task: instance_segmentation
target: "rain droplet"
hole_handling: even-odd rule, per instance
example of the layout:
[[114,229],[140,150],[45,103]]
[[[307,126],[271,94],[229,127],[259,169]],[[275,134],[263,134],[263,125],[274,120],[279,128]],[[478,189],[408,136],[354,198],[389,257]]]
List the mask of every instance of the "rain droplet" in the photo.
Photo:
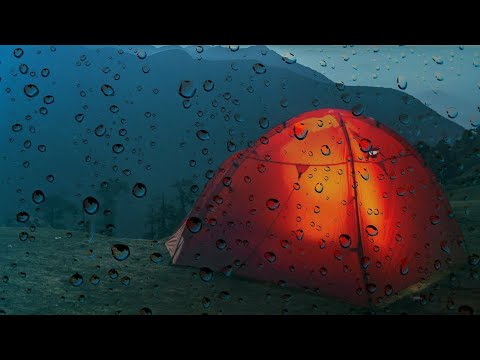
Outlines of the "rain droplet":
[[146,52],[143,50],[138,50],[137,53],[137,57],[142,60],[144,60],[147,56]]
[[98,210],[100,206],[98,201],[93,197],[89,196],[90,197],[85,198],[83,202],[83,208],[86,213],[90,215],[91,215],[95,214]]
[[266,204],[269,210],[276,210],[280,206],[280,202],[277,199],[271,198],[267,200]]
[[407,275],[409,272],[409,266],[406,262],[402,262],[400,268],[400,274],[403,275]]
[[432,225],[436,225],[440,223],[440,219],[439,216],[435,215],[431,216],[430,217],[430,221]]
[[360,140],[359,145],[361,151],[364,152],[370,152],[372,149],[372,144],[370,140],[365,138],[364,138]]
[[324,145],[321,147],[321,151],[323,155],[327,156],[331,154],[331,151],[328,145]]
[[139,310],[139,315],[151,315],[153,314],[151,309],[147,307],[144,307]]
[[236,150],[236,144],[230,140],[227,143],[227,150],[230,152],[235,152]]
[[399,89],[404,90],[407,88],[407,80],[405,76],[401,75],[400,74],[397,78],[397,85]]
[[52,104],[54,101],[54,97],[50,95],[48,95],[43,98],[44,103],[48,105]]
[[362,115],[365,110],[365,108],[363,104],[356,104],[352,109],[352,113],[354,116],[358,116]]
[[12,125],[12,130],[15,132],[20,132],[23,128],[24,127],[20,124],[19,123]]
[[108,276],[112,279],[114,279],[118,278],[119,275],[117,271],[113,268],[108,271]]
[[196,87],[194,86],[193,82],[188,80],[185,80],[180,82],[179,90],[178,91],[179,95],[183,97],[184,98],[191,98],[195,95],[196,91]]
[[276,255],[272,252],[265,252],[264,254],[264,258],[270,263],[272,263],[276,261]]
[[440,56],[432,56],[432,58],[435,63],[440,65],[443,64],[443,58]]
[[123,152],[124,150],[124,146],[121,144],[116,144],[112,146],[112,149],[114,153],[119,154]]
[[211,80],[206,80],[203,85],[203,89],[208,92],[214,89],[214,82]]
[[78,273],[76,273],[71,276],[70,275],[69,281],[72,286],[76,287],[80,286],[83,282],[83,276]]
[[146,194],[147,190],[145,185],[141,183],[136,183],[132,189],[132,193],[135,197],[139,198],[143,198]]
[[393,293],[393,289],[392,285],[388,284],[387,284],[384,289],[384,292],[386,296],[391,296]]
[[32,199],[35,204],[39,204],[44,202],[45,201],[45,197],[44,193],[40,190],[35,190],[32,194]]
[[33,84],[26,84],[24,88],[24,92],[26,96],[32,98],[38,95],[39,94],[39,90],[37,86]]
[[440,244],[440,246],[441,250],[448,254],[450,254],[450,248],[447,241],[442,241]]
[[374,293],[377,289],[376,284],[371,283],[367,283],[369,284],[366,284],[366,288],[369,293]]
[[98,285],[100,282],[100,278],[96,275],[92,275],[89,280],[90,284],[94,285]]
[[28,238],[29,234],[27,232],[23,231],[21,232],[20,232],[19,236],[19,240],[22,241],[26,241]]
[[240,46],[238,45],[229,45],[229,47],[230,51],[235,52],[239,50]]
[[268,118],[264,117],[261,117],[259,120],[259,126],[263,129],[267,129],[269,126],[269,122]]
[[14,49],[13,53],[14,57],[18,58],[22,57],[24,53],[23,49],[19,48],[15,48],[17,49]]
[[360,262],[363,269],[367,269],[369,266],[371,261],[369,257],[363,256],[365,257],[362,257]]
[[199,218],[195,217],[191,217],[187,220],[186,225],[186,226],[191,233],[197,233],[201,230],[202,226],[202,222]]
[[339,241],[342,248],[346,248],[350,247],[351,243],[351,237],[349,235],[345,234],[341,234],[339,238]]
[[205,282],[210,282],[213,278],[213,273],[211,269],[206,267],[204,267],[200,269],[199,273],[201,280],[203,280]]
[[322,266],[319,270],[319,271],[322,276],[326,276],[328,273],[328,272],[327,268],[323,267]]
[[96,136],[101,137],[106,134],[106,127],[102,124],[101,124],[97,126],[94,131]]
[[197,138],[203,141],[209,140],[210,138],[208,131],[204,130],[198,130],[196,134]]
[[43,68],[41,71],[41,76],[44,77],[48,77],[50,73],[50,70],[47,68]]
[[304,140],[306,137],[308,133],[308,129],[306,127],[303,123],[296,123],[294,126],[294,133],[295,137],[299,140]]
[[216,242],[216,245],[217,249],[222,250],[224,250],[227,246],[227,245],[226,241],[222,239],[218,239]]
[[82,122],[84,118],[84,114],[76,114],[75,116],[75,120],[78,122]]
[[101,87],[101,89],[102,93],[106,96],[114,96],[115,94],[114,88],[107,84],[103,84]]
[[266,68],[263,64],[259,63],[257,63],[253,65],[253,70],[258,74],[265,74],[266,72]]
[[322,193],[324,189],[323,183],[317,183],[315,186],[315,191],[318,193]]
[[163,260],[163,255],[159,254],[161,253],[154,252],[156,253],[152,253],[149,257],[152,262],[156,264],[158,264],[162,262]]
[[126,260],[129,256],[130,254],[130,250],[128,246],[123,244],[113,244],[111,248],[112,255],[116,260],[121,261]]
[[457,117],[458,113],[457,109],[454,107],[448,107],[446,111],[446,112],[448,116],[448,117],[452,119]]
[[27,222],[29,219],[29,214],[27,212],[23,211],[20,211],[16,216],[17,221],[23,223]]
[[369,236],[374,236],[378,235],[379,232],[377,228],[376,227],[372,225],[368,225],[366,228],[366,231]]
[[282,58],[283,61],[288,64],[292,64],[296,63],[297,60],[294,54],[290,53],[286,53]]
[[475,266],[479,264],[480,263],[480,259],[479,255],[475,254],[471,254],[468,259],[470,265]]

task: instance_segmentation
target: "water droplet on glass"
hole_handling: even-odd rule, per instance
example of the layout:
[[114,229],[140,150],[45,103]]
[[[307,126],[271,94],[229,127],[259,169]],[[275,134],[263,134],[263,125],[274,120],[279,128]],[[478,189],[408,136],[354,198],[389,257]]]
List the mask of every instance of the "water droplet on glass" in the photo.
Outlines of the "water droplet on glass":
[[363,114],[365,110],[365,108],[363,104],[356,104],[352,109],[352,114],[355,116],[359,116]]
[[224,250],[227,246],[227,245],[226,241],[222,239],[218,239],[216,242],[216,245],[217,249],[222,250]]
[[267,200],[266,204],[269,210],[276,210],[280,206],[280,202],[277,199],[271,198]]
[[191,233],[197,233],[201,230],[202,226],[202,222],[199,218],[195,217],[191,217],[187,220],[186,225],[186,226]]
[[270,263],[272,263],[276,261],[276,255],[272,252],[265,252],[264,254],[264,258]]
[[327,156],[331,154],[331,151],[328,145],[324,145],[321,147],[321,151],[323,155]]
[[196,91],[196,87],[194,86],[193,82],[188,80],[185,80],[180,82],[179,90],[178,91],[179,95],[183,97],[184,98],[191,98],[195,95]]
[[402,261],[400,268],[400,274],[403,275],[407,275],[409,272],[409,266],[406,262]]
[[379,232],[377,228],[376,227],[372,225],[368,225],[366,228],[366,231],[369,236],[374,236],[378,235]]
[[265,74],[266,72],[266,68],[263,64],[259,63],[257,63],[253,65],[253,69],[255,73],[260,74]]
[[197,138],[203,141],[209,140],[210,138],[208,131],[204,130],[198,130],[196,134]]
[[144,60],[147,56],[146,52],[143,50],[138,50],[137,53],[137,57],[142,60]]
[[21,232],[20,232],[19,236],[19,240],[22,241],[26,241],[28,238],[29,234],[27,232],[23,231]]
[[69,281],[72,286],[76,287],[80,286],[83,282],[83,276],[78,273],[76,273],[71,276],[70,275]]
[[27,212],[23,211],[17,213],[16,218],[18,222],[24,223],[28,221],[29,219],[29,214]]
[[19,48],[15,48],[17,49],[14,49],[13,53],[14,57],[18,58],[22,57],[24,53],[23,49]]
[[441,242],[440,245],[441,250],[448,254],[450,254],[450,248],[447,241],[445,241],[445,240]]
[[47,68],[43,68],[41,71],[41,76],[44,77],[48,77],[50,73],[50,70]]
[[45,104],[49,105],[53,103],[54,103],[54,97],[50,95],[48,95],[44,97],[43,100]]
[[384,292],[386,296],[391,296],[393,293],[393,289],[392,285],[388,284],[387,284],[384,289]]
[[339,241],[342,248],[346,248],[350,247],[351,243],[351,237],[349,235],[345,234],[341,234],[339,238]]
[[33,84],[26,84],[24,88],[24,92],[26,96],[32,98],[38,95],[39,94],[39,90],[37,86]]
[[376,284],[371,283],[367,283],[366,286],[367,291],[370,293],[374,293],[377,289]]
[[96,136],[101,137],[106,134],[106,127],[102,124],[101,124],[97,126],[94,131]]
[[103,84],[101,87],[101,89],[102,93],[106,96],[114,96],[115,94],[114,88],[107,84]]
[[211,80],[206,80],[203,85],[203,89],[208,92],[214,89],[214,82]]
[[448,107],[446,111],[446,112],[448,116],[448,117],[452,119],[457,117],[458,113],[457,109],[454,107]]
[[112,245],[111,249],[112,255],[116,260],[121,261],[125,260],[129,257],[130,253],[130,250],[128,246],[123,244],[114,244],[116,245]]
[[304,124],[302,123],[298,123],[294,125],[294,133],[295,137],[299,140],[304,140],[308,134],[308,130]]
[[158,264],[162,262],[163,260],[163,255],[160,254],[160,253],[154,252],[156,253],[152,253],[149,258],[153,263]]
[[117,154],[119,154],[123,152],[124,150],[124,146],[121,144],[116,144],[112,146],[112,151]]
[[227,143],[227,150],[230,152],[235,152],[236,150],[236,144],[230,140]]
[[372,149],[372,144],[370,140],[365,138],[364,138],[359,141],[360,150],[363,152],[370,152]]
[[362,257],[360,262],[363,269],[367,269],[369,266],[371,261],[369,257],[364,256]]
[[480,259],[479,255],[475,254],[471,254],[468,259],[470,265],[475,266],[479,264],[480,263]]
[[75,116],[75,120],[78,122],[82,122],[84,118],[84,114],[76,114]]
[[85,198],[83,202],[83,208],[86,213],[90,215],[91,215],[95,214],[98,210],[100,206],[98,201],[93,197],[89,196],[90,197]]
[[292,64],[296,63],[297,60],[294,54],[290,53],[286,53],[282,58],[283,61],[288,64]]
[[264,117],[261,117],[259,120],[259,126],[263,129],[267,129],[269,126],[269,122],[268,118]]
[[15,132],[20,132],[23,128],[24,127],[20,124],[19,123],[12,125],[12,130]]
[[317,183],[315,186],[315,191],[318,193],[322,193],[324,189],[323,183]]
[[400,74],[397,78],[397,85],[399,89],[404,90],[407,88],[407,80],[405,76],[401,75]]
[[32,199],[35,204],[39,204],[44,202],[45,201],[45,197],[44,193],[40,190],[35,190],[32,194]]
[[147,190],[145,185],[141,183],[137,183],[133,186],[132,190],[132,194],[136,197],[139,198],[143,198],[146,194]]
[[211,269],[206,267],[204,267],[200,269],[199,274],[202,281],[206,282],[210,282],[213,278],[213,273]]
[[440,223],[440,219],[439,216],[435,215],[431,215],[433,216],[430,216],[430,221],[432,225],[436,225]]

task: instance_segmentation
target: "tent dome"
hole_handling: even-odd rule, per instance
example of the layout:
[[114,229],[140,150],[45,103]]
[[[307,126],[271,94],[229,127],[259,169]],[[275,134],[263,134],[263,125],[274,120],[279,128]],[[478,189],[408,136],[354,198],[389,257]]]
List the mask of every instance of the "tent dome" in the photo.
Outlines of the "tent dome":
[[307,288],[325,295],[332,295],[357,304],[377,303],[451,265],[453,261],[463,256],[461,235],[445,194],[415,149],[397,134],[372,118],[353,115],[349,110],[323,109],[305,113],[277,126],[263,136],[252,146],[229,157],[210,181],[185,221],[166,243],[174,264],[203,267],[229,274],[274,282],[280,285]]

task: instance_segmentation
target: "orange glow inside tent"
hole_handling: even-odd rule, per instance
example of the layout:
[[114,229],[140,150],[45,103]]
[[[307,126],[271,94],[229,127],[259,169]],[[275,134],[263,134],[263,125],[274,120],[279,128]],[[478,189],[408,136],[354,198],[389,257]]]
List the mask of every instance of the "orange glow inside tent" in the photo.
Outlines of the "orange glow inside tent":
[[464,256],[461,245],[462,237],[445,194],[415,149],[397,134],[372,118],[354,116],[350,111],[324,109],[305,113],[277,126],[259,139],[253,146],[228,158],[210,181],[185,221],[167,243],[174,264],[193,266],[293,287],[307,288],[324,295],[331,295],[358,304],[377,303],[449,266]]

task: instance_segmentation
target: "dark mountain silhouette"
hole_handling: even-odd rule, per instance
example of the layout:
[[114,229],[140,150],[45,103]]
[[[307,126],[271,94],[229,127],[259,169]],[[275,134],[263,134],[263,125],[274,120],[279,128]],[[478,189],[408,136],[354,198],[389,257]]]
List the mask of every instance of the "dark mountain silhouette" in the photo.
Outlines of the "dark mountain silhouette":
[[[366,87],[349,87],[334,83],[322,75],[297,63],[289,64],[280,55],[261,46],[234,51],[221,47],[172,47],[86,46],[22,46],[23,55],[13,46],[0,48],[3,92],[0,98],[4,119],[0,126],[1,134],[2,198],[4,202],[0,216],[6,219],[14,218],[19,211],[29,211],[32,221],[48,211],[50,193],[62,194],[66,202],[77,204],[80,211],[84,197],[93,196],[102,201],[110,183],[119,181],[128,183],[129,189],[139,182],[147,186],[147,196],[137,199],[129,190],[115,194],[115,209],[108,209],[108,205],[100,203],[100,209],[94,217],[98,230],[115,219],[115,231],[123,236],[141,236],[150,230],[145,219],[162,206],[157,199],[176,204],[182,195],[174,184],[192,184],[190,190],[195,199],[213,172],[233,152],[246,147],[270,128],[300,113],[318,108],[330,107],[355,110],[386,124],[413,144],[422,142],[431,147],[441,140],[452,143],[462,135],[464,129],[435,112],[404,92],[390,89]],[[30,196],[36,188],[45,192],[46,200],[44,204],[34,205]],[[178,204],[178,220],[187,210]],[[54,181],[47,180],[48,175],[53,175]]]

